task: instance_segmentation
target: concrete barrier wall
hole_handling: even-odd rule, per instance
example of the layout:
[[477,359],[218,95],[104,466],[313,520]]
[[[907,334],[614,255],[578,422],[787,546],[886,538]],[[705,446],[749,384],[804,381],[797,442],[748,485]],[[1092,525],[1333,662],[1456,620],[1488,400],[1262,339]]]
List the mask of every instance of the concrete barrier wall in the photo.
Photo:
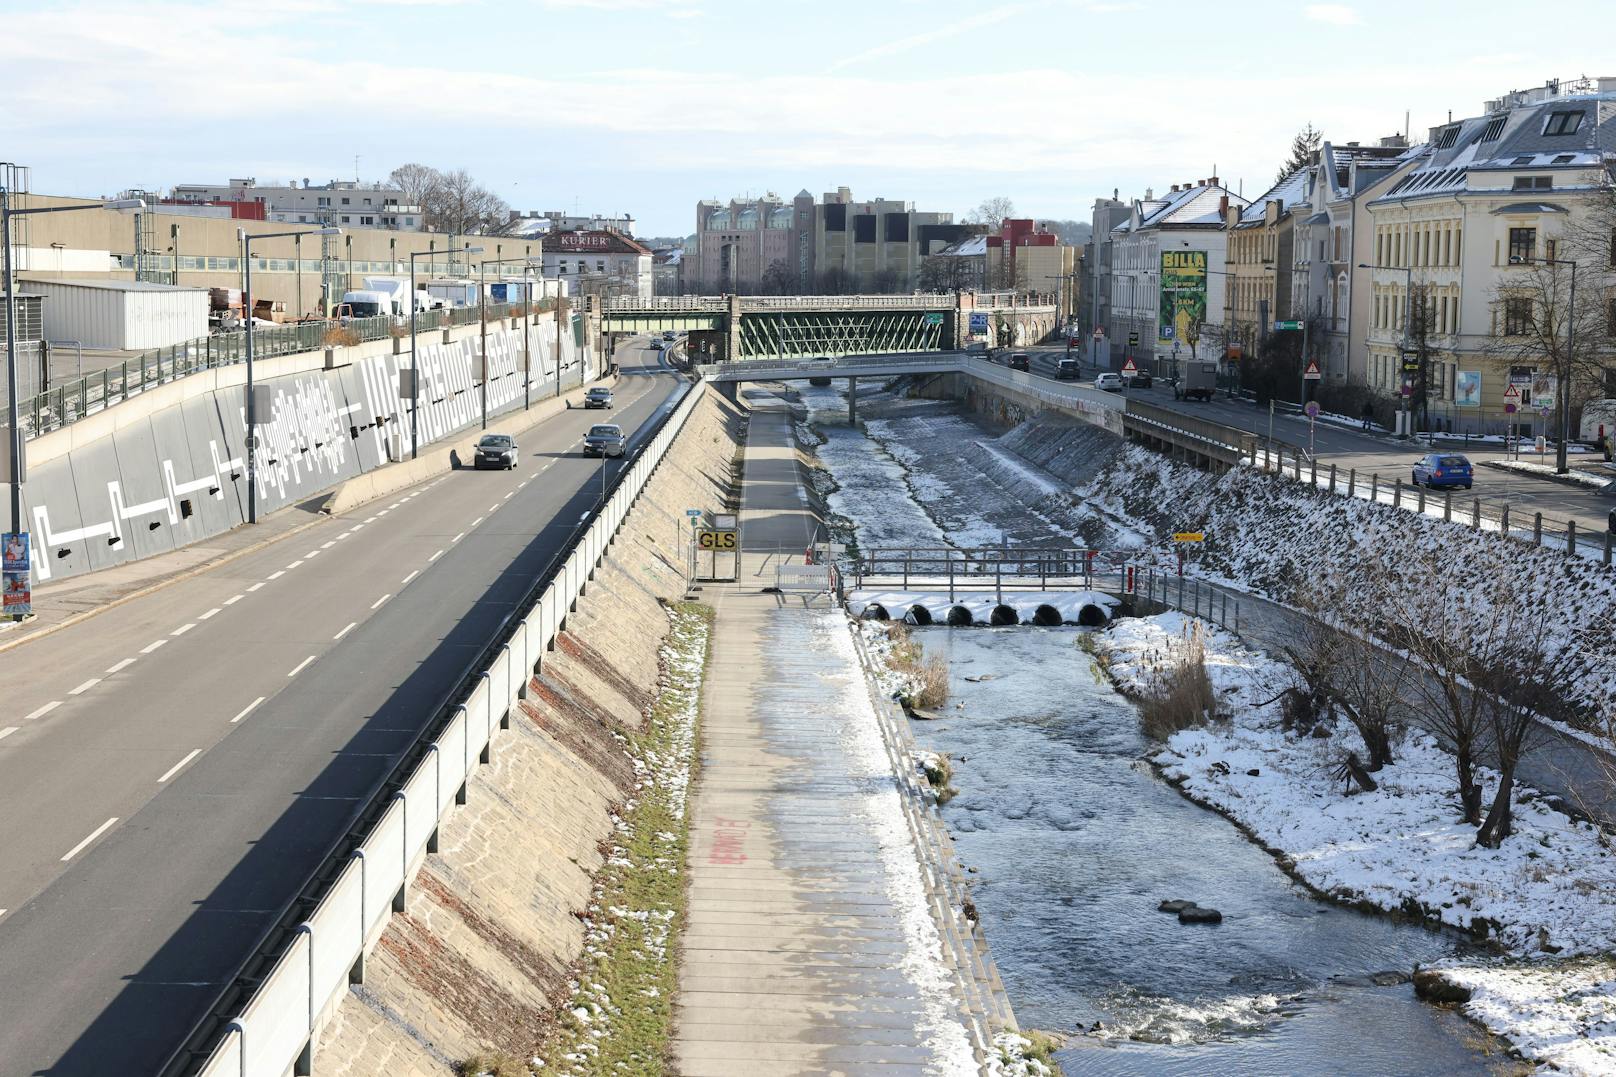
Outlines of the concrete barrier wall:
[[[248,517],[244,367],[231,367],[169,384],[30,443],[28,477],[24,487],[24,527],[32,532],[35,580],[44,583],[174,550],[241,525]],[[392,340],[363,346],[335,349],[346,363],[327,367],[324,352],[255,364],[260,396],[254,427],[261,446],[257,455],[257,510],[260,518],[409,455],[411,414],[399,391],[399,373],[412,365],[407,347],[395,355]],[[417,437],[423,447],[480,424],[483,406],[477,361],[484,337],[478,326],[422,335],[418,342],[420,394]],[[556,393],[557,335],[551,323],[539,322],[524,345],[524,329],[500,320],[487,333],[487,411],[493,416]],[[559,335],[561,385],[572,386],[599,375],[600,360],[566,331]],[[0,484],[0,500],[9,499],[9,485]]]
[[637,457],[605,506],[598,512],[572,554],[513,633],[396,794],[353,857],[217,1045],[200,1072],[203,1077],[282,1077],[295,1068],[306,1073],[321,1032],[353,982],[362,982],[364,957],[385,929],[403,891],[420,866],[443,818],[455,809],[458,793],[489,750],[507,713],[527,689],[528,680],[559,631],[559,623],[576,602],[644,488],[699,403],[703,390],[690,391],[658,434]]

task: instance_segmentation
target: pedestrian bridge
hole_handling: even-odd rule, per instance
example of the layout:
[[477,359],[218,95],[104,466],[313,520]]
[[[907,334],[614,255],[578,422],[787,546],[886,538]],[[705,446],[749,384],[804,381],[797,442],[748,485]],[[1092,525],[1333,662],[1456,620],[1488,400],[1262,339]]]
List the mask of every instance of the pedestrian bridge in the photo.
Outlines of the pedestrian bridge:
[[912,353],[960,348],[973,334],[1013,346],[1035,343],[1054,331],[1057,309],[1052,297],[1006,293],[807,296],[706,296],[610,297],[601,307],[602,330],[609,333],[680,332],[714,335],[703,341],[712,353],[732,361],[773,356],[780,360],[882,353]]

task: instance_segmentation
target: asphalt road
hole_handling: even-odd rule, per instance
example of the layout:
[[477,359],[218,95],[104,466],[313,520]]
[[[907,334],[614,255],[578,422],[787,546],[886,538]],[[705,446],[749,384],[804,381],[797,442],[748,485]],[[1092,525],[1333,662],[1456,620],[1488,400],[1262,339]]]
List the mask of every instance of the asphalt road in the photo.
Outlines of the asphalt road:
[[[1525,519],[1538,510],[1553,520],[1576,519],[1580,530],[1605,531],[1609,511],[1616,506],[1616,492],[1575,487],[1541,478],[1477,466],[1473,491],[1456,491],[1454,499],[1480,497],[1485,504],[1510,504],[1514,520]],[[1408,485],[1413,461],[1431,450],[1423,443],[1402,442],[1388,435],[1368,433],[1320,422],[1312,430],[1313,447],[1322,467],[1334,463],[1340,475],[1355,467],[1362,476],[1377,472],[1387,484],[1400,477]],[[1267,437],[1271,431],[1276,439],[1306,448],[1310,440],[1309,423],[1305,418],[1280,412],[1271,419],[1268,410],[1241,400],[1218,398],[1210,402],[1175,400],[1167,383],[1159,381],[1149,389],[1127,391],[1129,397]],[[1066,352],[1063,346],[1029,349],[1032,373],[1054,379],[1057,362]],[[1463,451],[1475,462],[1504,458],[1504,453],[1439,441],[1436,448]],[[1082,383],[1092,383],[1094,368],[1087,367]],[[1554,457],[1551,451],[1545,461],[1552,465]],[[1535,454],[1526,454],[1522,459],[1535,460]]]
[[[602,464],[577,454],[582,435],[603,413],[577,410],[557,414],[519,439],[522,461],[516,471],[455,471],[6,653],[0,744],[0,1076],[148,1074],[174,1049],[278,910],[350,823],[368,790],[382,778],[599,496]],[[636,340],[618,352],[624,372],[611,418],[632,433],[635,447],[677,386],[656,353]]]

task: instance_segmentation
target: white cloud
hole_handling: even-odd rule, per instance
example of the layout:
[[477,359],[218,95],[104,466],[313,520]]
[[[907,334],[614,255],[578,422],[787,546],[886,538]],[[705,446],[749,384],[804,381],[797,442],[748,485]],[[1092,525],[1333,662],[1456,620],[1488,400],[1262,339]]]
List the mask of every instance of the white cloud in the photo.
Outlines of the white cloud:
[[1356,9],[1343,4],[1309,4],[1304,13],[1308,19],[1328,24],[1342,26],[1357,25],[1362,21]]
[[870,60],[893,55],[1001,22],[1021,13],[1025,9],[1020,5],[1011,5],[989,11],[952,23],[903,38],[881,44],[838,60],[828,70],[835,71]]

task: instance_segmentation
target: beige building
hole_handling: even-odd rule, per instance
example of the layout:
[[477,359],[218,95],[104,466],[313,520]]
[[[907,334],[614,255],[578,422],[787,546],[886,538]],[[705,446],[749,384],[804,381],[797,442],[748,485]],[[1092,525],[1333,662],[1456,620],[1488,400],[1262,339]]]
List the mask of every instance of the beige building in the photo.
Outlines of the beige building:
[[1273,322],[1302,316],[1292,305],[1291,284],[1296,207],[1304,203],[1308,171],[1298,170],[1244,207],[1231,204],[1225,210],[1225,224],[1228,231],[1226,269],[1229,307],[1226,317],[1231,342],[1238,341],[1250,357],[1273,330]]

